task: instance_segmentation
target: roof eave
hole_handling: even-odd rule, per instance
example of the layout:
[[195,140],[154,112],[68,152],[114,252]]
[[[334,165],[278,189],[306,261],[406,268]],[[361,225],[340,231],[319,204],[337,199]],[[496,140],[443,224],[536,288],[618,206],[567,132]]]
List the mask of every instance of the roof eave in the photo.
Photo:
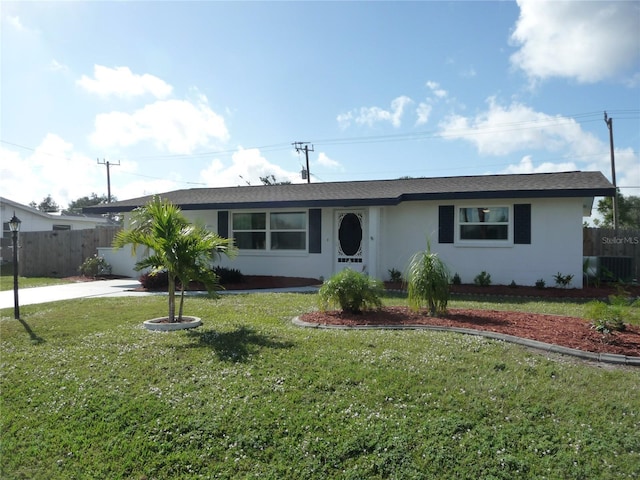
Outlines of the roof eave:
[[[275,200],[246,202],[192,203],[179,205],[182,210],[229,210],[252,209],[295,208],[348,207],[383,206],[392,206],[407,201],[413,201],[438,200],[442,201],[461,200],[479,200],[517,198],[563,198],[613,196],[615,192],[615,188],[591,188],[584,189],[524,190],[450,192],[430,192],[411,194],[404,194],[398,197],[388,198],[344,199]],[[141,205],[116,205],[87,206],[87,213],[121,213],[130,212]]]

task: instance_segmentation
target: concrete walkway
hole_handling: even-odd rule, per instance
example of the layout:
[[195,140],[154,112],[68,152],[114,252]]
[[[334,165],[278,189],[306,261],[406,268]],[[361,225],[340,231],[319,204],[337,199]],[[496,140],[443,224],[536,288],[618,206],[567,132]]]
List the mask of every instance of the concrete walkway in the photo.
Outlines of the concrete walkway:
[[[133,291],[141,285],[136,278],[124,278],[126,279],[101,280],[86,282],[78,282],[60,285],[19,289],[18,293],[20,306],[45,303],[62,300],[97,297],[149,296],[156,295],[167,295],[163,292],[147,292]],[[230,294],[280,292],[295,292],[300,293],[317,292],[317,287],[297,287],[293,288],[226,291],[222,289],[221,294]],[[14,304],[14,294],[13,290],[0,291],[0,309],[13,308]],[[188,295],[206,295],[206,292],[187,292]]]

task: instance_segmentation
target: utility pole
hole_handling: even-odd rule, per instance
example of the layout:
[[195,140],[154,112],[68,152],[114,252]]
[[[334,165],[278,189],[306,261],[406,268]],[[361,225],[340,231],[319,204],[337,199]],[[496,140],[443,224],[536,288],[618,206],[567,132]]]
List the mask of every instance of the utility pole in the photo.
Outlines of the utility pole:
[[619,220],[618,218],[619,214],[618,209],[618,195],[616,179],[615,164],[614,146],[613,133],[613,119],[607,115],[606,110],[604,113],[604,120],[609,130],[610,144],[610,152],[612,175],[612,181],[615,191],[614,196],[612,200],[613,212],[613,220],[614,232],[617,233]]
[[309,151],[314,151],[313,144],[309,150],[309,142],[295,142],[292,144],[298,153],[302,150],[305,152],[306,162],[306,170],[303,170],[303,179],[306,178],[308,183],[310,183],[310,178],[311,176],[309,168],[309,157],[308,155]]
[[98,158],[96,162],[100,165],[104,165],[106,166],[107,174],[108,196],[108,203],[111,203],[111,196],[110,175],[110,166],[112,165],[117,166],[121,165],[120,164],[119,160],[117,164],[113,164],[108,161],[103,160],[102,163]]

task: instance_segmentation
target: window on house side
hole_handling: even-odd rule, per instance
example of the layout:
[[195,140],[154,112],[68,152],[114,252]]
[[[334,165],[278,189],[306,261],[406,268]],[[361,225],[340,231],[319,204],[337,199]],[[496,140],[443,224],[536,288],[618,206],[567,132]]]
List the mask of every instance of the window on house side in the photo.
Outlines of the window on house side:
[[271,250],[306,250],[306,212],[282,212],[280,213],[270,213],[271,242]]
[[232,221],[233,236],[237,247],[241,250],[307,250],[307,212],[280,212],[274,213],[252,212],[250,213],[234,213]]
[[490,207],[465,207],[459,208],[459,239],[463,241],[468,240],[492,240],[505,241],[509,239],[509,208],[501,206],[499,207],[492,206]]

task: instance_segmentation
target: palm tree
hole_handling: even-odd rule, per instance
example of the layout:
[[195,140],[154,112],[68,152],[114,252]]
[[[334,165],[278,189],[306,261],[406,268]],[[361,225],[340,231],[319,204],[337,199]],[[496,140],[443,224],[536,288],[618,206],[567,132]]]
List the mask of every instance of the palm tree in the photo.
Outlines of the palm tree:
[[[191,224],[178,207],[167,200],[154,196],[149,203],[133,211],[129,228],[118,233],[113,242],[113,246],[119,248],[131,243],[134,255],[138,246],[146,247],[149,251],[149,256],[136,263],[135,270],[151,268],[153,272],[166,270],[168,275],[168,322],[182,321],[184,290],[192,280],[202,281],[211,293],[217,285],[217,277],[211,268],[213,262],[218,260],[223,253],[231,258],[235,256],[236,250],[231,239],[227,239],[207,230],[201,225]],[[181,295],[179,311],[177,319],[175,313],[175,302],[176,280],[181,282]]]

